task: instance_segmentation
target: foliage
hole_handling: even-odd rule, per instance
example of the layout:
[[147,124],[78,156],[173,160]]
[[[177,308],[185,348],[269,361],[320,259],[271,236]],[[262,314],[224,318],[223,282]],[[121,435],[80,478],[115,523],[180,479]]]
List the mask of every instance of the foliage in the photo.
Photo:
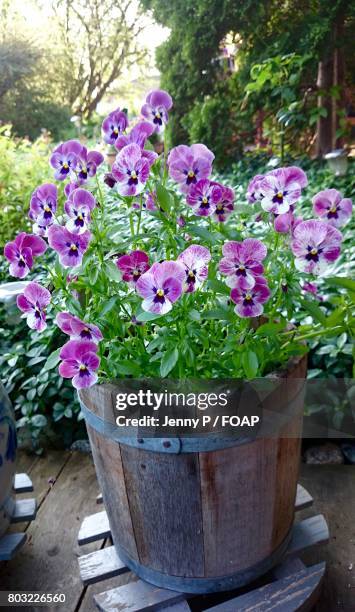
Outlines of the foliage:
[[0,249],[21,227],[25,230],[30,227],[29,220],[27,216],[30,197],[34,186],[43,182],[48,172],[48,142],[42,138],[32,144],[26,140],[17,140],[11,137],[10,126],[5,126],[0,129],[0,156],[1,160],[0,169]]

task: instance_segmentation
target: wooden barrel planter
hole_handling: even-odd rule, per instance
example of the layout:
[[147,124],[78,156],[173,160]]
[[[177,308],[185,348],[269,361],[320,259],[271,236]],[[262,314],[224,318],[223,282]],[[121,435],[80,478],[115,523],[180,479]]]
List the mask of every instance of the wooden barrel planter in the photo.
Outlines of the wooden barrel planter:
[[[80,399],[86,422],[98,478],[101,487],[115,547],[120,559],[141,578],[158,586],[188,593],[205,593],[233,589],[251,582],[280,562],[288,546],[292,530],[299,466],[302,425],[304,380],[306,372],[306,357],[295,361],[282,376],[295,384],[287,385],[287,403],[294,408],[277,436],[238,442],[212,449],[193,448],[179,439],[158,439],[149,451],[143,447],[150,441],[139,438],[125,440],[115,426],[115,397],[121,390],[120,385],[106,384],[80,391]],[[272,394],[272,404],[285,403],[285,388]]]
[[6,531],[12,517],[15,505],[15,497],[13,489],[15,475],[16,459],[16,429],[14,413],[8,396],[3,386],[0,381],[0,538]]

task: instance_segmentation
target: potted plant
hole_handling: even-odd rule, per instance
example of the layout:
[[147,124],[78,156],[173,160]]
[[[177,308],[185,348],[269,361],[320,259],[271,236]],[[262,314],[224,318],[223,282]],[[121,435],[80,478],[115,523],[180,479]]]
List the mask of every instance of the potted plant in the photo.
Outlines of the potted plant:
[[[180,145],[159,155],[149,145],[149,136],[163,131],[173,101],[165,91],[152,91],[141,109],[143,118],[127,132],[127,114],[117,109],[103,121],[104,141],[118,150],[111,172],[102,182],[99,168],[104,158],[99,152],[89,152],[76,140],[65,142],[55,149],[50,159],[58,183],[37,186],[30,201],[30,216],[34,222],[34,234],[21,234],[4,248],[13,276],[26,277],[35,259],[49,247],[57,253],[57,263],[49,265],[47,287],[31,282],[17,301],[30,327],[42,331],[46,325],[46,308],[55,310],[57,324],[68,337],[63,347],[51,357],[51,365],[59,363],[59,375],[70,378],[78,390],[115,544],[121,558],[142,577],[154,583],[187,592],[203,592],[226,589],[247,583],[277,563],[284,553],[291,534],[298,473],[303,400],[301,392],[306,371],[307,339],[343,331],[350,310],[344,301],[342,314],[325,329],[323,323],[297,325],[301,311],[323,322],[325,317],[314,296],[318,290],[312,279],[328,269],[341,253],[341,227],[351,215],[351,201],[329,188],[313,196],[313,218],[300,219],[296,207],[308,183],[305,173],[298,167],[279,168],[253,178],[245,197],[211,178],[214,155],[204,144]],[[169,437],[145,438],[134,427],[126,437],[117,425],[116,399],[137,379],[184,380],[188,390],[190,380],[247,379],[267,376],[294,381],[286,401],[295,408],[277,435],[269,438],[216,440],[208,436],[199,440]],[[272,402],[285,400],[279,392]]]

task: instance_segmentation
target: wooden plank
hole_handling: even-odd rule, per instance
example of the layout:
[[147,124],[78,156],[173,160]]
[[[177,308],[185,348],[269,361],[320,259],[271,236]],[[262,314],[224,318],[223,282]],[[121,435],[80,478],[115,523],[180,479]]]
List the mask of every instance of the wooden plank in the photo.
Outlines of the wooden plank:
[[13,514],[11,518],[11,523],[18,523],[26,521],[31,521],[35,519],[37,510],[37,506],[36,499],[32,498],[27,499],[18,499],[15,501],[15,505]]
[[313,498],[305,488],[300,484],[299,485],[298,483],[297,488],[295,507],[295,512],[300,511],[308,507],[312,506],[314,501]]
[[118,556],[114,547],[115,546],[110,546],[79,557],[79,564],[80,576],[84,585],[92,584],[121,574],[130,571]]
[[295,524],[293,528],[293,533],[291,541],[287,551],[288,555],[298,554],[308,548],[325,543],[329,541],[329,531],[327,523],[323,515],[318,515],[305,519],[300,522]]
[[28,544],[14,560],[7,562],[1,573],[1,586],[3,590],[28,590],[46,592],[62,592],[66,594],[66,603],[56,606],[56,612],[73,612],[81,599],[84,588],[80,579],[77,560],[80,550],[76,543],[78,529],[84,517],[95,511],[95,499],[97,492],[97,480],[91,458],[79,452],[69,453],[61,451],[61,462],[63,467],[52,485],[48,484],[48,462],[53,467],[50,461],[51,452],[46,458],[39,459],[39,473],[46,474],[41,488],[49,491],[38,511],[37,520],[32,522],[27,530]]
[[101,511],[103,512],[96,513],[85,518],[80,528],[78,538],[78,544],[81,545],[107,538],[111,535],[110,527],[106,511]]
[[306,567],[304,563],[297,557],[287,557],[283,562],[283,563],[277,566],[272,570],[272,574],[276,579],[280,579],[290,575],[295,574],[302,570]]
[[276,476],[278,443],[278,439],[260,439],[255,442],[223,450],[199,454],[200,464],[205,560],[205,575],[210,577],[227,575],[252,566],[269,556],[272,550],[272,542],[274,523],[274,504],[273,493]]
[[290,612],[310,610],[316,602],[318,598],[321,585],[325,571],[325,563],[319,564],[302,570],[296,574],[291,575],[276,581],[265,586],[210,608],[208,608],[208,612],[271,612]]
[[33,490],[33,485],[31,480],[27,474],[25,473],[17,473],[15,476],[14,485],[13,489],[17,494],[27,492],[32,492]]
[[191,609],[187,602],[188,601],[181,601],[165,608],[165,607],[161,609],[162,611],[163,612],[191,612]]
[[[140,562],[155,570],[177,576],[204,576],[204,559],[199,467],[198,455],[193,453],[184,454],[154,453],[132,447],[121,445],[121,453],[128,499]],[[114,541],[120,538],[120,534],[112,532]],[[104,499],[106,504],[106,496],[104,492]]]
[[12,559],[15,554],[24,544],[26,540],[26,534],[22,533],[17,533],[15,534],[7,534],[0,538],[0,561],[7,561]]
[[95,603],[101,612],[151,612],[164,609],[169,604],[177,603],[185,598],[183,594],[172,591],[159,588],[139,580],[136,582],[127,584],[116,589],[113,589],[94,596]]
[[137,559],[137,552],[135,536],[132,523],[127,495],[125,479],[123,471],[120,448],[118,444],[107,439],[88,426],[87,427],[93,452],[93,456],[103,495],[105,501],[105,505],[111,520],[111,527],[113,538],[117,534],[117,540],[132,558]]

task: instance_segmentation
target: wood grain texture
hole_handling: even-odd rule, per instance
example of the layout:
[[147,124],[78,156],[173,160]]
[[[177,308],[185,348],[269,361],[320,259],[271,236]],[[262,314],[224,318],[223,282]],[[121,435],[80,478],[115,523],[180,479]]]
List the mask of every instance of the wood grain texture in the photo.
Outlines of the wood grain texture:
[[13,514],[11,518],[11,523],[20,523],[26,521],[31,521],[35,519],[36,515],[37,507],[36,501],[33,497],[28,499],[18,499],[15,501],[15,505]]
[[0,561],[6,561],[11,560],[19,549],[23,546],[26,541],[26,533],[14,533],[12,534],[6,534],[0,538]]
[[27,492],[32,492],[33,490],[33,485],[31,480],[27,474],[25,473],[17,473],[15,476],[13,489],[17,494]]
[[177,455],[155,453],[121,445],[121,451],[128,497],[140,563],[162,572],[178,576],[203,576],[204,568],[201,500],[198,455],[193,453]]
[[119,559],[114,546],[110,546],[79,557],[79,564],[80,576],[84,585],[91,584],[113,577],[129,571],[125,564]]
[[318,598],[320,589],[325,572],[325,564],[322,563],[286,577],[260,588],[208,609],[208,612],[271,612],[298,612],[310,610]]
[[128,584],[117,589],[110,590],[95,596],[95,602],[100,611],[105,612],[151,612],[163,609],[169,604],[177,603],[185,598],[183,594],[172,591],[154,587],[145,582],[138,580],[137,582]]
[[112,537],[114,541],[118,542],[122,548],[126,550],[129,556],[137,560],[138,556],[136,542],[128,500],[126,488],[125,476],[122,465],[121,452],[119,444],[107,439],[87,425],[87,428],[93,452],[93,456],[100,486],[102,490],[103,498],[109,519]]
[[307,548],[328,542],[329,538],[329,531],[327,523],[323,515],[318,515],[305,519],[294,525],[291,541],[287,551],[288,555],[298,554],[302,552]]
[[302,485],[298,484],[297,487],[295,506],[295,512],[297,512],[309,507],[312,506],[314,501],[312,496],[309,493]]
[[85,518],[80,528],[78,536],[78,544],[81,545],[107,538],[111,535],[111,532],[108,517],[106,511],[101,511],[103,512],[96,513]]

